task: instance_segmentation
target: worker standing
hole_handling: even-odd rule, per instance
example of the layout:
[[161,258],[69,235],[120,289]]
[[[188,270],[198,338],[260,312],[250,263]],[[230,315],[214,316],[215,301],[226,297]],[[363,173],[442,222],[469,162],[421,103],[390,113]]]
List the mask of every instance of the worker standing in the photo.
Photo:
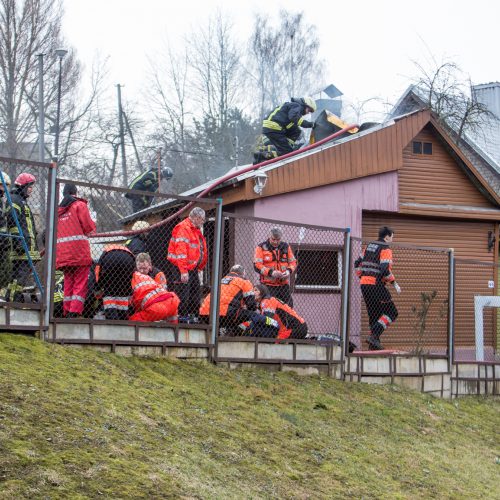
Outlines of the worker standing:
[[[5,212],[6,209],[4,199],[4,185],[0,180],[0,288],[5,287],[9,282],[11,274],[11,264],[9,258],[10,240],[7,225],[7,220]],[[11,180],[7,173],[2,172],[3,178],[7,189],[10,189]]]
[[186,321],[188,316],[198,316],[201,299],[199,272],[205,268],[207,261],[207,248],[205,238],[201,230],[205,221],[205,211],[199,207],[194,207],[188,217],[174,227],[169,244],[167,258],[171,265],[172,277],[169,276],[169,282],[173,291],[177,294],[181,302],[179,309],[180,322]]
[[77,197],[77,188],[75,184],[68,183],[63,188],[63,199],[60,204],[58,210],[57,242],[56,253],[56,269],[63,271],[64,275],[64,302],[63,306],[65,318],[74,318],[82,315],[87,294],[89,273],[92,261],[88,235],[95,231],[96,226],[90,215],[87,200]]
[[[21,240],[18,236],[23,236],[27,245],[29,256],[34,264],[41,260],[40,254],[37,243],[37,234],[35,222],[32,211],[27,200],[31,196],[36,179],[35,176],[29,173],[22,173],[15,179],[14,186],[10,193],[12,205],[8,205],[5,212],[7,219],[7,227],[11,236],[16,236],[11,240],[12,248],[10,255],[12,266],[11,280],[7,287],[7,293],[6,300],[11,301],[20,301],[22,298],[22,293],[25,287],[33,284],[33,276],[31,267],[28,258]],[[22,233],[20,235],[13,213],[15,211]]]
[[290,288],[290,276],[296,270],[297,262],[289,244],[282,241],[282,229],[278,227],[273,227],[270,231],[268,239],[257,246],[255,250],[254,259],[254,270],[259,273],[260,278],[260,282],[268,287],[271,295],[278,298],[293,308],[293,301]]
[[380,342],[380,338],[389,325],[395,321],[398,315],[398,311],[386,286],[389,282],[393,285],[397,293],[401,293],[401,289],[397,283],[392,272],[393,256],[389,244],[393,241],[394,231],[386,226],[379,228],[378,240],[368,244],[363,254],[355,262],[356,273],[360,278],[361,290],[369,318],[370,332],[367,342],[370,350],[382,350],[383,347]]
[[314,123],[303,118],[307,114],[315,112],[317,108],[315,101],[310,97],[303,97],[301,98],[291,98],[291,102],[286,102],[273,110],[263,121],[262,133],[277,149],[278,156],[281,156],[294,150],[293,146],[293,142],[299,138],[301,133],[300,127],[305,128],[314,128]]

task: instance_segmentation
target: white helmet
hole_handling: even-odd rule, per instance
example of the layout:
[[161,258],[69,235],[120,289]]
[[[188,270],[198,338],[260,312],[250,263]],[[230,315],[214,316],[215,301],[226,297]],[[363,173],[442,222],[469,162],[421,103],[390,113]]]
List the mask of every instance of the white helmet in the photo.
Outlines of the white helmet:
[[303,97],[303,103],[308,107],[314,112],[317,110],[317,106],[314,100],[310,97]]
[[8,187],[9,186],[11,185],[11,181],[10,177],[6,172],[2,171],[2,175],[5,183]]
[[144,230],[150,227],[150,224],[146,221],[140,220],[138,221],[137,221],[133,224],[132,229],[134,231]]

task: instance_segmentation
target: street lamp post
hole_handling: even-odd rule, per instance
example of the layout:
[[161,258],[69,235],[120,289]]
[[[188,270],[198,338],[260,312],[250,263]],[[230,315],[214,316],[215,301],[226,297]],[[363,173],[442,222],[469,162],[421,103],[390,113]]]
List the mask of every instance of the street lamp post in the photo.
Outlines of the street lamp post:
[[68,51],[64,49],[56,49],[55,53],[59,59],[58,85],[57,96],[57,104],[56,119],[55,130],[54,153],[54,158],[57,162],[59,154],[59,146],[60,124],[60,119],[61,97],[62,75],[62,61]]
[[62,75],[62,60],[68,51],[64,49],[57,49],[55,52],[59,60],[58,84],[57,95],[57,104],[53,158],[53,164],[49,171],[49,185],[48,216],[46,236],[46,275],[45,298],[45,306],[44,322],[47,327],[49,326],[51,311],[51,307],[53,296],[52,287],[53,283],[54,257],[55,233],[56,195],[56,179],[57,173],[56,169],[58,160],[59,152],[60,118]]

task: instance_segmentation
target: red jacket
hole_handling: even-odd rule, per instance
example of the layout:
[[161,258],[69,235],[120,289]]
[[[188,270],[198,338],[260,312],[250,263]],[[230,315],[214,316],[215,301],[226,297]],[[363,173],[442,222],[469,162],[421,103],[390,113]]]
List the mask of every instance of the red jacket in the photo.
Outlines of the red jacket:
[[67,266],[82,266],[91,265],[92,261],[91,257],[90,246],[87,236],[96,230],[96,226],[90,215],[86,200],[74,197],[67,197],[69,202],[64,206],[59,206],[58,211],[57,243],[56,252],[56,268],[61,268]]
[[174,227],[168,249],[167,260],[179,268],[180,274],[195,270],[203,270],[207,262],[207,250],[206,241],[200,229],[195,226],[189,217],[188,217]]

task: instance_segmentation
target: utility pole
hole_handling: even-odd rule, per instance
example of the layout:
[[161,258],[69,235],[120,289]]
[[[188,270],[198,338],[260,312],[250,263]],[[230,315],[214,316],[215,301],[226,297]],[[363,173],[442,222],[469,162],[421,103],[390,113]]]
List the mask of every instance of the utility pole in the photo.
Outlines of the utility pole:
[[38,93],[38,122],[39,130],[38,134],[39,156],[39,161],[44,163],[45,158],[44,125],[45,120],[44,103],[44,97],[43,74],[43,60],[44,54],[38,54],[38,68],[39,72],[38,85],[39,90]]
[[126,164],[125,144],[124,131],[123,111],[122,107],[121,94],[121,85],[117,83],[118,105],[118,112],[120,133],[120,137],[122,160],[122,168],[123,178],[125,186],[128,186],[128,178]]
[[237,135],[234,136],[234,140],[235,156],[234,154],[235,162],[235,167],[238,167],[239,155],[239,139]]

